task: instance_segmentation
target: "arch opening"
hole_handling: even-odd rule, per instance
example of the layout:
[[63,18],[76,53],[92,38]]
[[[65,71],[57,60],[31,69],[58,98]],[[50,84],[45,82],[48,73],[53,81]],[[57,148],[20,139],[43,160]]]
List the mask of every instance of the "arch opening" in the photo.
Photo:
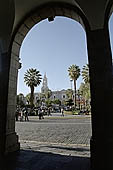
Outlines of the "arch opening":
[[[54,91],[53,94],[52,99],[55,100],[58,96],[58,92],[61,90],[61,91],[65,88],[67,87],[63,86],[62,85],[62,89],[60,89],[58,87],[55,82],[59,81],[61,84],[62,80],[64,82],[66,82],[68,78],[68,82],[67,89],[73,88],[71,87],[71,83],[68,76],[68,67],[73,64],[75,64],[79,65],[81,69],[87,62],[87,58],[86,45],[85,47],[83,46],[85,39],[85,35],[82,29],[80,32],[81,28],[75,21],[71,22],[73,20],[62,17],[58,17],[55,22],[51,23],[51,24],[46,20],[43,21],[34,27],[28,34],[28,41],[26,36],[26,48],[27,48],[33,44],[28,44],[32,41],[33,33],[31,35],[32,30],[34,30],[34,34],[37,35],[36,39],[40,39],[38,41],[34,40],[35,42],[34,46],[35,46],[34,50],[31,51],[31,52],[27,50],[28,55],[32,55],[32,53],[37,54],[34,59],[32,57],[32,60],[36,61],[34,67],[38,67],[44,77],[44,73],[46,72],[49,83],[49,86],[50,90]],[[66,72],[64,73],[66,79],[64,79],[64,81],[62,75],[61,77],[61,72]],[[65,29],[68,25],[67,26],[65,25],[69,22],[71,24],[69,28]],[[26,70],[24,68],[24,72],[19,76],[24,79],[22,75],[23,75]],[[64,99],[65,94],[66,93],[62,92],[62,99]],[[73,33],[74,28],[76,33],[75,38],[72,36],[74,36],[74,31]],[[79,86],[76,88],[79,89],[80,84],[81,80],[76,80],[79,81]],[[58,77],[58,80],[52,79],[53,77]],[[41,62],[40,59],[40,54],[43,56]],[[81,48],[79,49],[78,45],[76,44],[81,44]],[[79,107],[79,103],[77,100],[77,107]],[[28,56],[26,54],[26,63],[27,61]],[[61,139],[59,139],[59,143],[62,143]],[[73,41],[73,37],[75,39],[76,43]],[[61,113],[58,113],[58,114],[61,118]],[[23,60],[22,63],[26,65],[26,64]],[[51,79],[51,73],[52,74],[54,75]],[[56,32],[52,31],[56,28]],[[82,108],[82,100],[80,104]],[[80,34],[78,39],[77,34]],[[31,63],[27,64],[30,65],[27,67],[30,67]],[[56,139],[54,139],[53,142],[54,144]],[[24,50],[24,45],[22,46],[23,50]],[[54,113],[52,113],[52,114],[54,118]],[[50,71],[48,68],[51,67]],[[43,47],[45,49],[42,51]],[[82,52],[79,54],[80,50]],[[47,64],[45,68],[45,63]],[[54,72],[52,73],[52,70],[54,70]],[[58,22],[59,26],[56,23]],[[46,142],[47,141],[42,141],[42,142]],[[46,50],[46,54],[45,56],[45,52]],[[22,57],[22,53],[21,51],[21,55]],[[38,117],[36,117],[37,121]],[[58,129],[55,131],[59,131]],[[47,140],[47,138],[43,139]],[[50,142],[49,140],[48,138],[48,142]],[[23,83],[22,88],[24,85]],[[84,36],[84,38],[81,37]],[[44,136],[43,133],[42,136]],[[72,29],[70,28],[73,27]],[[75,28],[78,27],[77,29]],[[40,31],[43,30],[42,32]],[[46,31],[49,30],[51,31]],[[59,37],[58,39],[56,38]],[[42,42],[42,47],[41,45]],[[37,50],[38,47],[38,52]],[[76,55],[77,52],[77,57]],[[77,98],[78,100],[78,95]],[[50,132],[51,134],[51,129]],[[57,112],[56,115],[57,116]]]
[[[112,77],[113,75],[113,29],[112,31],[113,23],[113,12],[112,15],[110,17],[108,25],[109,26],[109,30],[110,42],[111,46],[112,60]],[[113,87],[112,86],[112,88],[113,88]]]
[[113,44],[113,29],[112,31],[113,23],[113,12],[109,20],[109,32],[111,45],[112,57],[113,60],[113,50],[112,52]]
[[[27,20],[26,20],[17,33],[14,40],[12,48],[11,64],[11,66],[10,73],[12,78],[12,72],[15,73],[16,73],[15,82],[15,84],[12,84],[13,79],[12,81],[10,78],[10,84],[9,86],[10,90],[9,90],[11,93],[11,88],[15,89],[13,91],[13,93],[9,94],[9,100],[10,102],[10,98],[11,94],[14,98],[15,95],[15,97],[13,101],[15,100],[16,102],[16,97],[15,92],[16,94],[16,88],[14,87],[17,87],[17,82],[18,68],[20,67],[19,60],[19,54],[21,46],[22,43],[24,39],[28,32],[34,24],[34,20],[30,18]],[[40,13],[41,17],[38,14],[38,17],[36,15],[36,19],[35,17],[36,21],[35,21],[37,24],[37,17],[38,19],[38,22],[45,19],[45,16],[44,19]],[[10,113],[9,111],[9,115],[12,110],[13,112],[13,114],[16,109],[16,105],[14,104],[15,102],[12,104],[13,106],[11,111],[10,104],[9,105]],[[58,15],[62,15],[64,16],[64,12],[63,10],[63,15],[62,13]],[[71,18],[73,17],[66,16],[66,17]],[[15,128],[14,124],[13,123],[13,128]],[[75,17],[78,17],[78,15],[75,15]],[[52,20],[52,18],[49,18],[49,20]],[[64,94],[62,97],[64,98]],[[59,11],[61,12],[60,9]],[[14,115],[13,116],[14,118]]]

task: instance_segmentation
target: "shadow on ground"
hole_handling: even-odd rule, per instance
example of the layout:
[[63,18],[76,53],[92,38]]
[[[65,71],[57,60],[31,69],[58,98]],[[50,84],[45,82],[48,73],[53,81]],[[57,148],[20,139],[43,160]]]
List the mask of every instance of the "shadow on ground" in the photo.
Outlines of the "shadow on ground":
[[4,170],[90,170],[90,158],[81,156],[75,156],[67,155],[55,154],[51,153],[28,150],[19,150],[21,151],[11,154],[5,158]]
[[82,152],[83,153],[85,151],[89,151],[89,148],[85,148],[81,147],[83,148],[77,147],[79,148],[74,148],[70,147],[72,148],[68,147],[56,146],[48,146],[48,148],[54,148],[64,150],[73,151]]

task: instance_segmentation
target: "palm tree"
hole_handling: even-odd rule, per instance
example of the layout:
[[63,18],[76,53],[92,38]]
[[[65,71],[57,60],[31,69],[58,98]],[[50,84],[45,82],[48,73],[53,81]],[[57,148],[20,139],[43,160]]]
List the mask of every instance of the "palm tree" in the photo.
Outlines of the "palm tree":
[[76,109],[76,82],[80,75],[80,70],[79,66],[75,65],[71,65],[68,69],[69,75],[71,80],[73,80],[74,84],[74,103]]
[[24,77],[24,81],[28,87],[30,87],[31,92],[30,97],[30,101],[31,109],[33,107],[34,103],[33,104],[34,100],[34,87],[38,87],[36,86],[39,85],[41,82],[41,78],[42,80],[40,72],[35,69],[31,68],[32,69],[29,69],[25,72]]
[[84,67],[83,65],[82,74],[82,76],[85,83],[84,85],[86,96],[88,96],[90,99],[90,83],[89,70],[89,66],[87,63]]
[[[84,67],[83,65],[82,74],[82,75],[84,82],[82,86],[81,84],[81,89],[82,89],[85,100],[88,101],[90,101],[90,83],[89,70],[89,66],[87,63]],[[88,102],[86,102],[86,103],[87,103]]]
[[84,81],[86,84],[90,82],[89,73],[89,65],[87,63],[84,67],[83,65],[82,74],[82,76]]

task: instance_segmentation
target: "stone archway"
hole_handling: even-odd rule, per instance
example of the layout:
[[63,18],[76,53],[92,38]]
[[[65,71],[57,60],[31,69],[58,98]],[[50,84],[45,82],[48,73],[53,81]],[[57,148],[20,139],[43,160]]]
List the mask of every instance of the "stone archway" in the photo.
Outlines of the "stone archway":
[[20,26],[15,33],[15,35],[13,41],[11,55],[10,69],[9,78],[8,102],[7,111],[7,125],[6,129],[7,133],[6,140],[6,152],[11,152],[19,149],[18,137],[15,132],[15,116],[16,104],[17,86],[18,70],[20,66],[19,61],[19,54],[21,45],[25,37],[29,31],[34,25],[47,18],[48,18],[49,21],[53,20],[55,16],[63,16],[74,19],[75,20],[79,22],[85,29],[86,26],[88,30],[89,26],[85,17],[79,9],[68,5],[62,5],[64,4],[58,5],[59,4],[55,5],[49,5],[42,7],[35,12],[24,20],[24,21]]
[[[67,5],[63,6],[63,4],[56,5],[58,14],[59,15],[70,17],[76,20],[84,23],[86,29],[88,50],[88,55],[90,63],[91,90],[92,100],[91,102],[93,115],[92,118],[92,124],[93,130],[91,144],[91,159],[92,169],[102,170],[107,169],[113,169],[113,160],[112,162],[113,153],[112,149],[113,143],[113,109],[112,104],[113,96],[111,95],[112,91],[112,61],[108,29],[107,25],[110,14],[113,10],[112,6],[113,2],[112,0],[105,1],[101,0],[97,2],[98,1],[88,1],[87,5],[86,2],[82,1],[76,0],[80,7],[84,12],[84,13],[79,9],[75,7]],[[1,146],[0,151],[4,152],[5,135],[7,135],[6,140],[6,152],[13,151],[19,149],[18,139],[15,133],[15,124],[14,115],[16,103],[15,99],[16,95],[16,87],[18,70],[19,52],[20,47],[23,40],[25,36],[29,30],[33,25],[33,23],[37,23],[37,20],[42,20],[49,17],[49,20],[52,20],[54,16],[54,13],[56,17],[56,13],[55,8],[53,11],[49,9],[52,8],[52,5],[48,5],[49,10],[47,15],[40,11],[41,9],[37,9],[39,13],[34,13],[34,19],[29,17],[25,17],[15,31],[12,48],[11,58],[10,73],[9,78],[8,76],[9,72],[10,48],[4,48],[4,51],[1,50],[1,54],[0,58],[2,62],[2,68],[1,75],[2,84],[0,90],[6,92],[2,92],[3,100],[1,99],[1,129],[1,135],[4,139],[0,140]],[[3,8],[1,15],[1,19],[2,25],[1,30],[3,31],[1,35],[1,47],[9,45],[12,34],[13,28],[13,22],[16,26],[17,22],[13,20],[15,14],[14,9],[19,17],[19,11],[21,13],[22,2],[18,1],[10,1],[6,2],[1,1],[1,9]],[[26,13],[31,9],[34,9],[36,4],[34,3],[37,1],[33,1],[32,8],[30,8],[31,0]],[[10,6],[12,2],[17,2],[17,8]],[[8,107],[7,104],[7,89],[8,91]],[[7,75],[6,82],[4,77],[5,73]],[[5,129],[6,122],[8,127]],[[9,90],[8,87],[8,79],[9,81]],[[43,11],[46,7],[43,6]],[[31,11],[29,16],[32,16]],[[87,21],[85,15],[87,16],[88,22]],[[6,20],[4,21],[4,15]],[[7,123],[6,121],[6,115],[7,117]],[[26,6],[26,1],[24,1]],[[6,44],[4,46],[4,41]],[[97,163],[99,159],[99,164]],[[23,16],[20,17],[22,19]]]

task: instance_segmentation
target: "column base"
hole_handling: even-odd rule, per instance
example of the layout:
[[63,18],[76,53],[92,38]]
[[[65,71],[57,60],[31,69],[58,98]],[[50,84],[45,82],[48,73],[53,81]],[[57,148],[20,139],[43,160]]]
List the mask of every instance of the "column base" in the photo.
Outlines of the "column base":
[[18,136],[15,132],[13,133],[7,134],[6,137],[6,145],[5,154],[6,154],[20,150],[20,143],[18,141]]
[[107,140],[105,138],[101,138],[101,140],[93,140],[91,137],[90,143],[91,159],[91,170],[113,170],[113,141]]

